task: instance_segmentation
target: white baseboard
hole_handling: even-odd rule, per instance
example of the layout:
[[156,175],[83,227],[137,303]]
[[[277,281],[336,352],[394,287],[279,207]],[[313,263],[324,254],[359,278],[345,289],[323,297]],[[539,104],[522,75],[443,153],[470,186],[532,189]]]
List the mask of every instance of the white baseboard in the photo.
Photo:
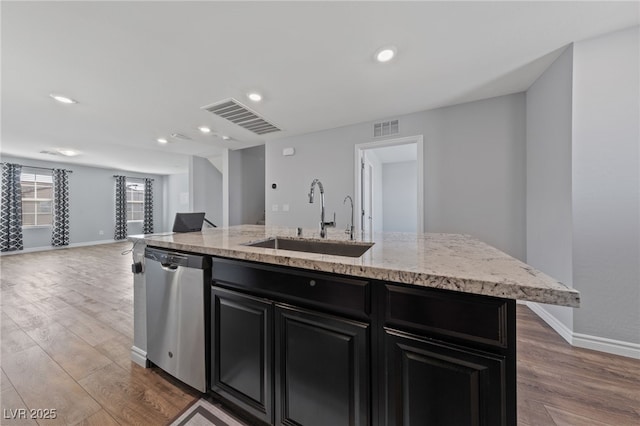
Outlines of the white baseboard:
[[577,347],[594,350],[627,357],[636,359],[640,359],[640,344],[588,335],[579,333],[573,333],[573,345]]
[[535,313],[549,325],[553,329],[566,341],[573,346],[573,331],[551,314],[539,304],[534,302],[527,302],[526,305]]
[[57,247],[51,246],[34,247],[8,252],[1,252],[0,256],[5,256],[36,252],[56,250],[71,248],[113,243],[127,241],[125,240],[119,240],[117,241],[112,239],[110,240],[101,240],[85,242],[73,243],[66,246],[61,246]]
[[143,367],[144,368],[148,368],[147,352],[135,346],[131,346],[131,360],[135,363]]
[[531,302],[526,302],[527,306],[551,327],[565,340],[573,346],[636,359],[640,359],[640,344],[629,342],[605,338],[580,333],[576,333],[571,330],[554,316],[537,303]]

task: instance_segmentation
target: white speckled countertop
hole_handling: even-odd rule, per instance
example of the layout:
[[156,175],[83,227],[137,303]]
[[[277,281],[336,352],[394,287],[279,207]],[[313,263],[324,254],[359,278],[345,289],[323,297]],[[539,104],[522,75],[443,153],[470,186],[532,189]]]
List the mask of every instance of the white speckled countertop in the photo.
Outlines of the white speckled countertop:
[[[365,254],[357,258],[264,248],[250,247],[242,244],[275,236],[296,237],[296,228],[267,227],[255,225],[242,225],[226,228],[205,229],[201,232],[191,233],[138,236],[131,237],[132,241],[143,239],[148,245],[231,258],[333,273],[449,290],[574,307],[578,307],[580,303],[579,293],[524,263],[470,236],[457,234],[424,234],[388,233],[374,234],[372,238],[358,239],[376,243]],[[348,240],[348,236],[340,229],[328,229],[328,240]],[[302,238],[318,239],[318,231],[304,229]]]

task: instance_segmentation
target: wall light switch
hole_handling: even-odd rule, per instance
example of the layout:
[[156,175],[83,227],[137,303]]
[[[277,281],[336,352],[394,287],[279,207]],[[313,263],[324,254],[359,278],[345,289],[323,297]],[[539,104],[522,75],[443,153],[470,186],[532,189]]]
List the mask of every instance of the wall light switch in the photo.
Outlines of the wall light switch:
[[273,204],[272,206],[272,210],[273,212],[277,212],[279,209],[279,208],[278,204]]
[[289,210],[289,204],[283,204],[282,209],[284,212],[288,212]]

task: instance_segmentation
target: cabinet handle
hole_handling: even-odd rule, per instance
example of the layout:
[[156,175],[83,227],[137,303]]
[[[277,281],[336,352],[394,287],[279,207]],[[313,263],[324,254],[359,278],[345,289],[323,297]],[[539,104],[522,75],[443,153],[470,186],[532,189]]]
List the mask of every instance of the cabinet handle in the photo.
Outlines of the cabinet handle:
[[316,281],[314,280],[310,280],[309,284],[312,288],[313,287],[316,285]]

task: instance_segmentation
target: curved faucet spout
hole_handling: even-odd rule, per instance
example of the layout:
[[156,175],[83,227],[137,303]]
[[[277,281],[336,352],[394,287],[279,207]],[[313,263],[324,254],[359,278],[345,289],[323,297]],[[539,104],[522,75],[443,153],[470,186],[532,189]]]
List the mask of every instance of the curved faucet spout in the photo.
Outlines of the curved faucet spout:
[[325,194],[324,193],[324,189],[322,184],[319,179],[314,179],[311,184],[309,195],[309,203],[313,203],[314,201],[314,193],[315,185],[317,184],[320,190],[321,195]]
[[352,197],[348,195],[344,198],[343,202],[343,206],[345,204],[348,199],[350,201],[351,211],[351,221],[346,230],[345,233],[348,233],[350,236],[350,240],[354,240],[354,205]]

